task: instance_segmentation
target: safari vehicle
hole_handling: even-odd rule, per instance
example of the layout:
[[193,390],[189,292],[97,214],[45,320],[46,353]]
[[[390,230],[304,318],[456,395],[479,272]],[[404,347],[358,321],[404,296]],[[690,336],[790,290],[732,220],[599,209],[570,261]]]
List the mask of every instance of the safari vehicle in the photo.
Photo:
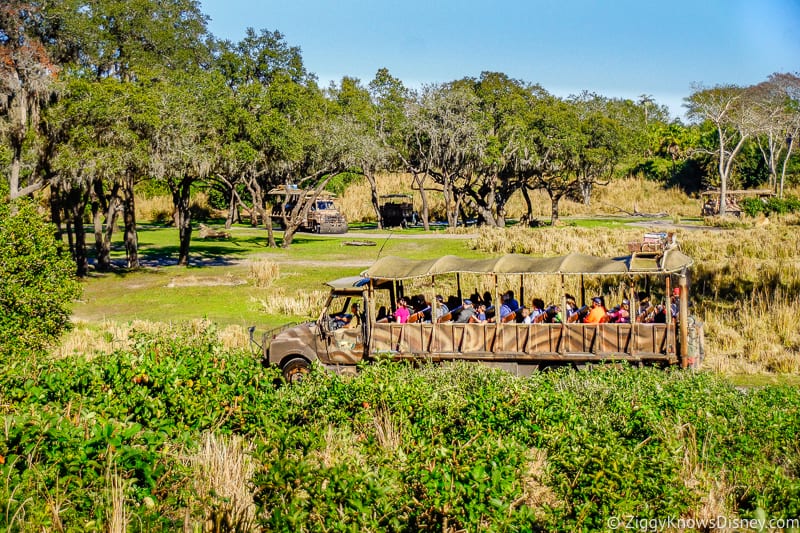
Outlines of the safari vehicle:
[[415,214],[414,216],[412,196],[409,194],[392,194],[379,197],[379,212],[381,219],[382,226],[387,227],[406,227],[414,222]]
[[[341,234],[346,233],[348,229],[346,217],[340,212],[334,201],[336,197],[331,193],[324,191],[318,194],[301,225],[299,230],[309,232],[327,234]],[[277,220],[283,228],[283,214],[291,212],[303,196],[309,197],[314,195],[314,192],[300,189],[295,186],[277,187],[269,191],[270,196],[283,196],[282,201],[276,202],[272,210],[272,218]]]
[[[354,371],[358,363],[380,358],[443,361],[465,360],[476,361],[521,375],[555,365],[580,366],[603,361],[628,361],[635,364],[690,365],[687,271],[693,261],[665,238],[662,249],[654,250],[651,243],[643,243],[626,257],[604,258],[573,253],[566,256],[545,258],[514,254],[491,259],[476,259],[446,256],[433,260],[414,260],[395,257],[381,258],[359,276],[342,278],[328,283],[330,294],[318,320],[287,328],[274,335],[264,335],[262,347],[264,362],[281,368],[286,381],[301,379],[315,360],[329,370],[341,372]],[[500,280],[520,280],[520,301],[524,298],[525,279],[534,276],[550,276],[563,297],[561,309],[566,309],[565,287],[568,279],[573,285],[589,276],[613,283],[620,279],[631,284],[644,282],[655,291],[662,287],[664,295],[672,294],[671,287],[674,277],[681,290],[677,320],[664,323],[587,324],[579,323],[552,323],[526,324],[513,322],[457,323],[429,319],[437,316],[437,289],[449,279],[451,288],[454,280],[460,300],[462,280],[464,276],[491,281],[495,302],[499,302]],[[411,290],[414,283],[428,289],[423,301],[433,303],[411,315],[407,323],[396,323],[385,320],[379,310],[384,304],[393,309],[397,300]],[[335,328],[336,314],[346,313],[356,301],[362,311],[357,327]]]
[[[739,203],[743,198],[750,197],[758,197],[763,201],[776,195],[772,190],[766,189],[759,190],[753,189],[748,190],[728,190],[726,193],[726,214],[740,217],[742,213],[742,209]],[[705,217],[708,216],[716,216],[720,214],[720,202],[721,194],[719,190],[710,190],[700,193],[704,200],[701,215]]]

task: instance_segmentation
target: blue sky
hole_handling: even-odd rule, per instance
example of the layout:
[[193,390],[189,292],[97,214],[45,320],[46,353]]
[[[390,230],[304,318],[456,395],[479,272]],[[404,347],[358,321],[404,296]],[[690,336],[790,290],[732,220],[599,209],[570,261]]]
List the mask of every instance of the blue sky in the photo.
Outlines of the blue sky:
[[201,0],[202,11],[210,17],[208,28],[215,36],[239,42],[247,27],[281,31],[289,45],[300,46],[306,68],[317,75],[323,87],[348,75],[369,83],[379,68],[386,68],[409,87],[445,82],[494,70],[528,82],[538,83],[560,97],[586,90],[611,97],[637,98],[641,95],[652,95],[658,103],[668,105],[674,115],[683,117],[682,99],[692,93],[693,83],[708,86],[731,83],[747,86],[764,80],[773,72],[800,72],[800,0],[677,0],[656,2],[648,0],[500,0],[479,2],[474,0],[406,0],[400,3],[383,0]]

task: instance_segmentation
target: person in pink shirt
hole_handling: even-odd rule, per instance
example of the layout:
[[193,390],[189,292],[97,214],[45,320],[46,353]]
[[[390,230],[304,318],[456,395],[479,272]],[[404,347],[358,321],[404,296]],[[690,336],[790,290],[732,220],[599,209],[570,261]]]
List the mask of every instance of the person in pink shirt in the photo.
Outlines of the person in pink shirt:
[[394,313],[395,321],[398,323],[406,323],[408,320],[410,315],[410,311],[408,307],[408,303],[405,297],[401,297],[398,301],[398,306]]
[[623,299],[621,305],[614,308],[607,313],[608,321],[612,323],[630,323],[630,303],[628,299]]

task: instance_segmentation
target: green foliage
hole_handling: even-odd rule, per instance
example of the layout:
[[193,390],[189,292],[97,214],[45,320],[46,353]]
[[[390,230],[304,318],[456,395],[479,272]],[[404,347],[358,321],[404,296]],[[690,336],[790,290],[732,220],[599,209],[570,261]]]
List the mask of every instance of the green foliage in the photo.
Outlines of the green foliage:
[[59,516],[66,530],[105,530],[107,474],[113,466],[126,481],[126,506],[133,531],[170,531],[179,526],[185,508],[195,514],[192,478],[199,475],[181,460],[207,430],[238,434],[253,442],[256,471],[250,480],[258,524],[269,531],[437,531],[450,528],[469,531],[604,530],[608,516],[658,518],[686,516],[702,507],[711,489],[725,496],[720,505],[734,516],[797,516],[800,490],[796,436],[800,430],[800,389],[769,386],[743,393],[713,374],[602,366],[591,372],[555,371],[522,378],[469,363],[421,367],[385,362],[366,365],[351,379],[316,370],[301,385],[275,388],[277,373],[248,354],[222,351],[213,340],[213,328],[192,334],[173,331],[160,335],[135,335],[131,348],[90,360],[78,357],[26,367],[4,367],[0,373],[0,390],[5,390],[0,472],[0,497],[9,502],[10,513],[0,513],[0,527],[13,528],[13,514],[24,506],[27,526],[38,529],[50,527],[49,502],[70,500]]
[[327,184],[325,188],[328,191],[338,195],[342,195],[350,184],[355,183],[363,179],[363,175],[361,173],[349,172],[343,172],[333,177]]
[[39,351],[49,345],[70,327],[70,304],[80,295],[81,289],[72,272],[73,266],[71,259],[54,237],[54,228],[44,221],[31,202],[14,203],[15,213],[9,204],[0,204],[0,354],[7,356],[17,353]]
[[742,199],[739,204],[745,214],[751,217],[755,217],[762,213],[767,216],[772,215],[782,215],[792,213],[800,212],[800,199],[792,196],[788,196],[782,199],[775,197],[764,199],[752,197]]

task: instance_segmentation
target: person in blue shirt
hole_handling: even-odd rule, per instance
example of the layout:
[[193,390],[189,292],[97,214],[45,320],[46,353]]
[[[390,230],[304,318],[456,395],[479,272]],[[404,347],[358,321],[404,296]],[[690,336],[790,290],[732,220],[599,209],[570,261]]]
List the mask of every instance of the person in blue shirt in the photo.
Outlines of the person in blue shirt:
[[503,300],[504,304],[508,306],[511,311],[516,311],[519,309],[519,305],[518,301],[514,297],[514,293],[512,290],[508,290],[503,296]]

